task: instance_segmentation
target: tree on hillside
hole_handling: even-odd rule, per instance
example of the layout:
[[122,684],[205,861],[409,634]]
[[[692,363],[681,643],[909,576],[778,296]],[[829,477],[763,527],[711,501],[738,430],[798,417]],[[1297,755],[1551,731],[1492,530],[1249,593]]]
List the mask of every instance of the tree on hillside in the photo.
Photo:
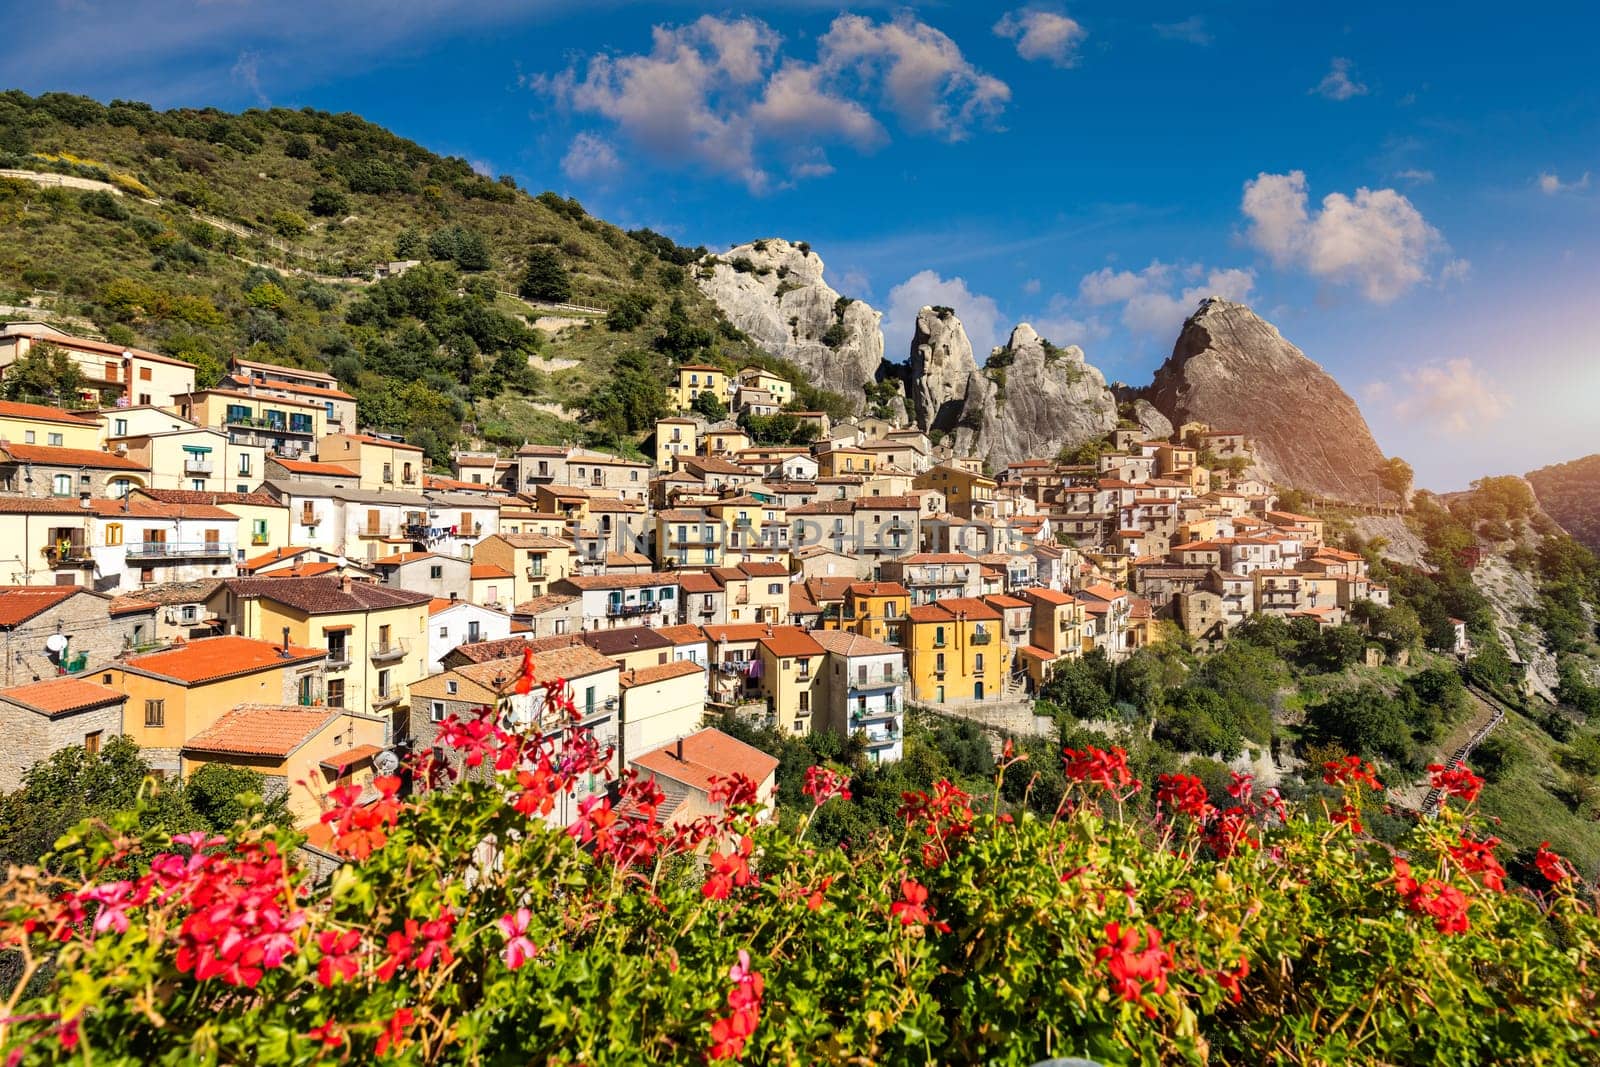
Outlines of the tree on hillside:
[[0,390],[8,400],[22,400],[65,403],[75,398],[85,386],[85,375],[64,349],[52,344],[42,342],[31,347],[28,353],[14,363],[7,371]]
[[560,303],[571,299],[572,293],[569,273],[555,251],[546,247],[538,247],[530,251],[527,266],[519,288],[520,295],[526,299]]
[[726,404],[710,390],[704,390],[697,394],[691,406],[691,410],[713,422],[725,419],[728,414],[728,409]]
[[1394,493],[1402,503],[1408,500],[1414,477],[1413,469],[1403,458],[1396,456],[1387,458],[1378,468],[1376,472],[1381,486],[1388,491]]

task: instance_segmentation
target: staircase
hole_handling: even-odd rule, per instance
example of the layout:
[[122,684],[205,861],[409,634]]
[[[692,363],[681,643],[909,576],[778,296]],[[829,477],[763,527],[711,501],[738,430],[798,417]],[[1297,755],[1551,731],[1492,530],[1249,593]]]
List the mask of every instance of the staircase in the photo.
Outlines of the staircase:
[[[1499,700],[1470,684],[1467,688],[1495,710],[1493,717],[1456,750],[1444,764],[1447,770],[1456,769],[1463,765],[1477,745],[1505,719],[1506,710]],[[1431,817],[1436,813],[1443,800],[1443,790],[1433,787],[1426,795],[1421,806],[1423,817]]]

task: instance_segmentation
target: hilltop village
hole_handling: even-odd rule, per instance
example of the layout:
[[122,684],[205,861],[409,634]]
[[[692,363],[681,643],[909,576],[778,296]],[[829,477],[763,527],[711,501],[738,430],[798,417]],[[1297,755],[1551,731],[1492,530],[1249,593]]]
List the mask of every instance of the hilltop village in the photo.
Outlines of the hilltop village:
[[[771,791],[776,760],[716,728],[731,715],[790,734],[860,735],[872,762],[900,759],[908,705],[979,718],[1009,707],[1025,709],[1061,663],[1099,651],[1116,663],[1175,625],[1205,648],[1256,612],[1339,625],[1358,601],[1389,602],[1361,556],[1326,545],[1319,518],[1280,509],[1274,487],[1253,474],[1253,441],[1232,427],[1187,423],[1160,441],[1124,422],[1081,464],[1029,457],[995,470],[920,431],[872,417],[836,422],[821,413],[792,411],[791,383],[764,370],[681,364],[669,393],[679,412],[656,423],[651,459],[530,443],[510,453],[456,451],[449,476],[434,473],[419,447],[359,426],[355,399],[326,374],[236,358],[218,385],[196,389],[194,367],[175,359],[22,321],[0,327],[0,373],[37,349],[74,362],[86,388],[63,406],[0,401],[0,624],[5,646],[0,718],[14,754],[0,773],[0,789],[15,789],[27,767],[60,749],[131,737],[157,772],[179,776],[216,762],[260,771],[316,845],[321,797],[338,784],[364,784],[405,753],[432,746],[448,720],[500,702],[529,724],[546,721],[545,690],[514,691],[526,655],[540,680],[566,679],[582,719],[613,752],[612,773],[635,769],[663,785],[676,819],[714,810],[711,780],[741,771]],[[809,447],[758,445],[735,417],[784,413],[815,428]]]

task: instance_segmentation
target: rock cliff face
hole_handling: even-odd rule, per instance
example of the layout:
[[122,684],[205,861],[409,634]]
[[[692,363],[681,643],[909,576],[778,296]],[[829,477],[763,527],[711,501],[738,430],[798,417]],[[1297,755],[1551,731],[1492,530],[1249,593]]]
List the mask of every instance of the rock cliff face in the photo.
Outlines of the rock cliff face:
[[1105,435],[1118,425],[1116,403],[1100,371],[1086,363],[1082,350],[1075,346],[1057,348],[1042,338],[1026,322],[1015,327],[1006,345],[993,350],[983,371],[970,375],[956,432],[956,451],[985,457],[995,471],[1017,460],[1032,458],[1053,459],[1065,445],[1074,445]]
[[859,300],[845,300],[824,281],[824,262],[807,247],[777,238],[736,246],[719,257],[709,276],[698,279],[701,289],[722,310],[732,324],[751,335],[763,348],[805,370],[817,386],[842,394],[858,412],[865,406],[863,388],[874,381],[884,354],[879,312]]
[[1545,467],[1526,474],[1541,508],[1577,540],[1596,552],[1600,552],[1600,453],[1569,462]]
[[923,307],[918,314],[911,347],[908,369],[908,391],[916,424],[926,432],[948,433],[954,430],[961,416],[967,385],[978,369],[970,342],[959,319],[951,308]]
[[1210,298],[1185,322],[1171,357],[1158,370],[1147,397],[1176,426],[1196,420],[1218,429],[1242,431],[1254,440],[1261,471],[1277,483],[1356,503],[1392,501],[1379,485],[1375,472],[1384,458],[1355,403],[1326,372],[1246,306]]

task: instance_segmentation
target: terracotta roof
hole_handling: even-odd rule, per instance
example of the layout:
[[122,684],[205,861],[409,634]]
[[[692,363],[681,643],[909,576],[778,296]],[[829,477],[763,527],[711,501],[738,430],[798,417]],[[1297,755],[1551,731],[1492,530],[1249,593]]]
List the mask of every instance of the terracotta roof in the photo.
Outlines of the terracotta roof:
[[356,470],[339,464],[293,459],[274,455],[268,457],[269,461],[293,473],[347,477],[359,476]]
[[613,657],[631,652],[672,647],[672,641],[647,627],[632,626],[621,628],[583,632],[580,637],[584,644],[609,657]]
[[16,626],[76,595],[90,592],[81,586],[0,586],[0,627]]
[[776,577],[789,578],[789,569],[780,563],[746,562],[739,565],[737,569],[742,571],[750,577]]
[[234,595],[242,598],[265,597],[308,614],[360,612],[426,604],[431,598],[428,594],[365,581],[352,581],[330,576],[292,578],[243,578],[226,580],[225,585]]
[[875,597],[910,597],[910,592],[903,584],[895,582],[855,582],[847,586],[846,592],[856,596]]
[[768,649],[773,655],[781,657],[809,657],[823,654],[823,649],[810,633],[798,627],[790,626],[773,626],[770,635],[759,638],[759,643]]
[[807,579],[803,583],[809,596],[819,604],[830,602],[842,602],[846,591],[850,586],[858,583],[859,579],[852,577],[821,576]]
[[265,391],[269,393],[274,390],[326,399],[355,400],[354,396],[336,388],[321,387],[289,382],[256,379],[245,382],[234,382],[242,388],[254,387],[258,391]]
[[777,759],[714,728],[708,728],[643,754],[630,761],[633,765],[651,773],[674,780],[707,794],[711,791],[713,778],[726,778],[736,773],[742,774],[759,785],[774,773],[779,763]]
[[152,352],[118,344],[71,336],[51,328],[30,329],[25,325],[12,326],[13,335],[27,336],[33,339],[54,344],[59,347],[119,355],[127,353],[135,358],[172,365],[192,368],[193,364]]
[[349,439],[363,444],[422,453],[423,448],[408,443],[395,441],[364,434],[342,434],[338,435],[329,435]]
[[622,672],[619,681],[620,687],[625,690],[637,686],[650,684],[680,677],[703,674],[705,669],[700,665],[688,660],[678,660],[670,662]]
[[945,598],[938,601],[939,605],[954,613],[964,614],[968,620],[984,621],[998,621],[1002,619],[1002,615],[983,600],[975,598]]
[[46,716],[53,716],[123,703],[128,699],[126,694],[77,677],[65,676],[0,690],[0,698]]
[[182,747],[187,751],[253,756],[287,757],[333,721],[346,713],[341,709],[315,708],[272,705],[241,705],[226,713],[209,728],[190,738]]
[[113,597],[108,606],[109,613],[113,617],[130,614],[157,611],[161,605],[153,601],[141,599],[137,597],[124,595]]
[[1015,597],[1003,594],[992,594],[981,598],[986,602],[993,606],[1001,608],[1025,608],[1030,606],[1025,602]]
[[711,573],[700,572],[684,572],[679,575],[679,586],[685,594],[694,595],[720,592],[722,587]]
[[0,401],[0,418],[12,418],[51,422],[88,427],[97,427],[98,423],[93,418],[85,417],[57,407],[22,402]]
[[341,775],[350,767],[370,760],[382,750],[379,746],[365,744],[358,745],[320,761],[321,767]]
[[653,632],[667,639],[675,645],[679,646],[706,642],[707,638],[701,627],[691,624],[662,626],[653,628]]
[[239,573],[243,574],[293,558],[311,550],[309,547],[284,546],[238,564]]
[[266,493],[257,492],[239,493],[167,489],[154,489],[140,487],[134,493],[162,503],[197,504],[219,506],[228,504],[264,507],[287,508],[287,505]]
[[557,583],[581,590],[605,590],[615,588],[637,588],[660,585],[677,585],[679,576],[673,573],[661,572],[645,572],[647,573],[574,576],[561,580]]
[[610,566],[649,566],[653,563],[650,558],[644,554],[633,552],[606,552],[605,557],[605,565]]
[[0,447],[13,461],[60,467],[89,467],[103,469],[143,471],[148,469],[147,465],[128,458],[97,450],[23,444],[9,442]]
[[845,631],[813,631],[810,635],[825,651],[849,657],[897,654],[904,654],[901,648]]
[[579,643],[579,634],[563,634],[538,638],[510,637],[459,645],[449,655],[479,663],[521,655],[524,648],[531,647],[536,652],[567,647]]
[[[618,668],[614,660],[581,643],[534,652],[532,663],[534,679],[538,682],[575,679]],[[456,669],[462,676],[500,693],[513,686],[522,668],[521,651],[517,655],[469,664]]]
[[790,614],[797,615],[818,614],[822,609],[810,595],[803,583],[793,583],[788,588]]
[[234,635],[227,635],[193,640],[167,649],[129,658],[123,662],[127,668],[192,685],[273,668],[312,662],[326,658],[327,650],[289,645],[287,652],[280,644]]
[[489,579],[509,579],[514,577],[511,572],[496,564],[472,564],[470,571],[470,580]]
[[520,615],[533,615],[571,604],[580,599],[576,596],[557,594],[546,594],[541,596],[536,596],[514,606],[514,613]]

